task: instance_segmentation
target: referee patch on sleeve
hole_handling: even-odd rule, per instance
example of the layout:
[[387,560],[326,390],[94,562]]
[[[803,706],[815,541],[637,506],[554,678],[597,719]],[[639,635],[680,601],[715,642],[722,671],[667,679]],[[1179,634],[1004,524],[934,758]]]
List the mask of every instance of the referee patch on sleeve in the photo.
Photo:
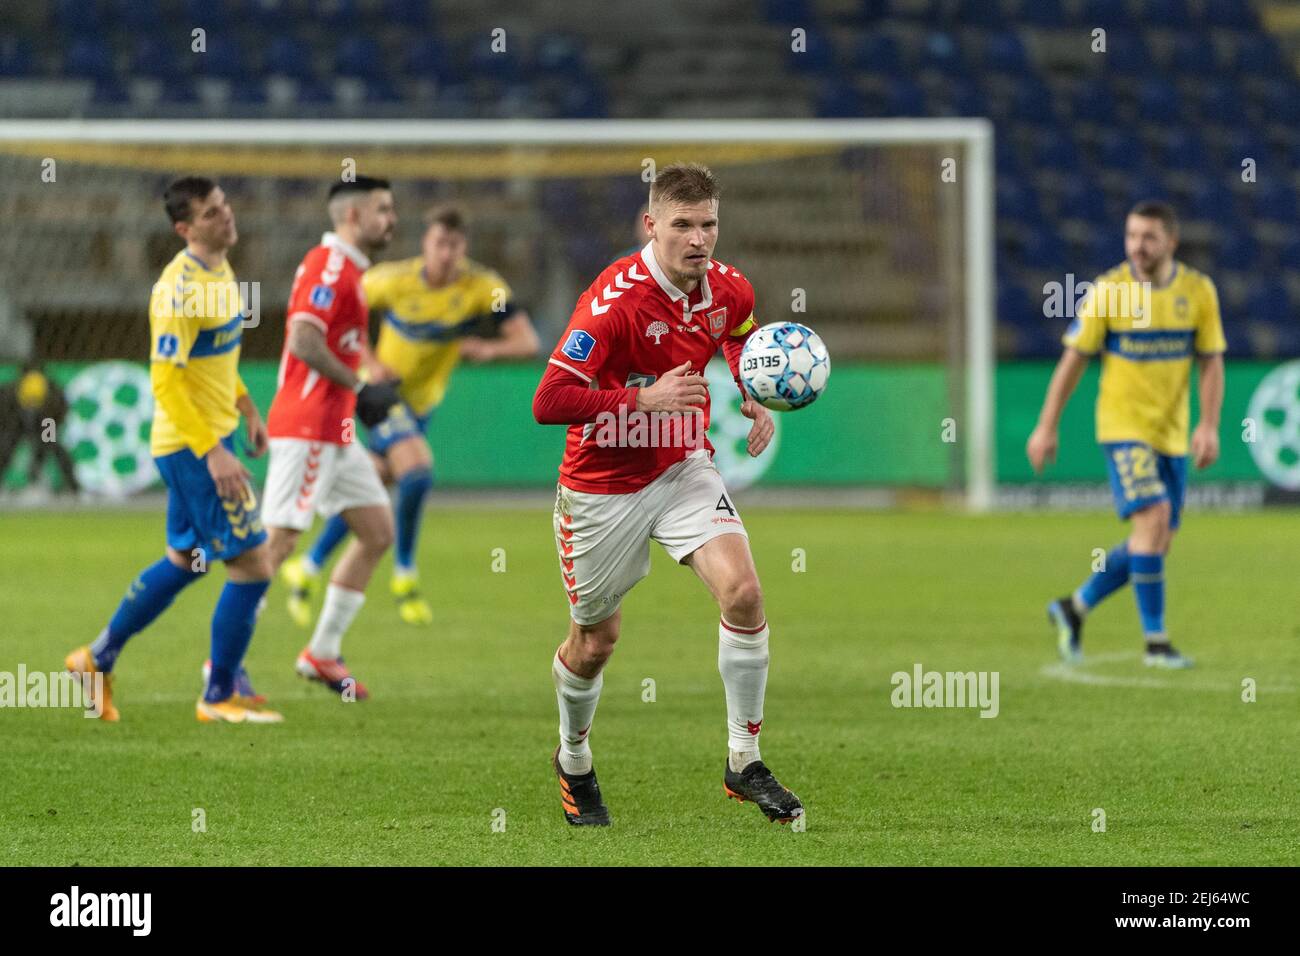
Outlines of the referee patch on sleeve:
[[574,329],[569,335],[561,349],[562,353],[575,361],[584,362],[588,359],[596,342],[595,338],[584,330]]
[[312,289],[309,296],[309,301],[312,306],[319,309],[328,309],[333,303],[335,295],[335,291],[332,287],[324,285],[316,285]]

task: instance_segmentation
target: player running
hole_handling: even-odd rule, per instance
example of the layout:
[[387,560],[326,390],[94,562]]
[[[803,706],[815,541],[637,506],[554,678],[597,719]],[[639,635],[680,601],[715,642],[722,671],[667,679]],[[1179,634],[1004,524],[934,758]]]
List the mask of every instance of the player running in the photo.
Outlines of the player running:
[[1145,665],[1183,669],[1193,662],[1172,647],[1165,628],[1164,560],[1180,520],[1186,489],[1190,374],[1193,354],[1198,362],[1200,418],[1191,440],[1191,454],[1197,468],[1207,468],[1218,459],[1220,414],[1224,391],[1224,340],[1216,288],[1209,277],[1174,259],[1179,238],[1175,211],[1166,203],[1150,200],[1136,205],[1126,219],[1125,242],[1127,261],[1100,276],[1064,336],[1065,351],[1053,374],[1037,425],[1027,442],[1027,455],[1036,473],[1056,457],[1061,412],[1081,377],[1091,355],[1104,351],[1096,415],[1097,439],[1104,451],[1117,510],[1122,519],[1132,519],[1131,534],[1108,553],[1103,564],[1073,594],[1049,603],[1048,614],[1057,631],[1059,652],[1068,663],[1080,660],[1084,617],[1110,594],[1132,581],[1145,641]]
[[[711,407],[703,370],[720,346],[735,377],[744,341],[755,326],[753,287],[736,269],[710,258],[718,236],[719,187],[710,169],[691,163],[663,168],[652,185],[645,225],[652,239],[637,253],[618,259],[583,293],[534,397],[533,412],[538,423],[569,425],[554,514],[558,551],[572,619],[567,637],[551,661],[560,714],[560,744],[553,757],[565,819],[572,825],[609,825],[611,821],[596,780],[588,738],[602,685],[602,671],[619,636],[622,598],[650,571],[649,539],[655,539],[677,562],[688,565],[711,591],[721,610],[718,664],[725,690],[729,749],[723,784],[728,797],[755,802],[770,820],[788,822],[804,812],[798,797],[779,783],[760,759],[759,744],[769,653],[762,595],[745,528],[711,459],[712,447],[704,436]],[[608,439],[611,420],[641,415],[656,429],[669,428],[655,443]],[[768,447],[774,428],[769,411],[745,396],[741,411],[754,422],[747,441],[751,457]]]
[[[372,367],[377,376],[400,379],[401,404],[383,421],[368,430],[368,443],[382,479],[397,486],[395,509],[396,537],[395,566],[391,587],[402,620],[411,624],[430,624],[433,612],[418,591],[415,552],[423,508],[433,483],[433,458],[427,438],[428,423],[444,396],[453,371],[461,358],[476,362],[529,358],[539,351],[539,341],[526,311],[514,302],[510,288],[497,273],[467,258],[468,222],[460,208],[445,205],[429,212],[420,256],[373,266],[364,274],[363,285],[369,308],[382,311],[383,321]],[[311,616],[310,604],[322,567],[349,530],[341,515],[332,516],[306,556],[288,561],[281,572],[290,587],[289,614],[303,627]]]
[[269,723],[282,721],[282,715],[263,707],[241,665],[255,628],[257,609],[274,573],[248,470],[235,455],[235,430],[243,414],[250,456],[259,457],[267,448],[267,430],[237,371],[243,323],[243,306],[227,253],[238,240],[234,216],[223,190],[211,180],[191,175],[172,182],[163,194],[167,215],[186,246],[164,267],[150,300],[151,382],[155,405],[151,431],[151,452],[168,492],[165,556],[137,575],[110,621],[92,644],[72,651],[64,663],[92,689],[96,672],[103,674],[102,694],[92,701],[102,720],[119,721],[120,713],[113,700],[111,676],[118,657],[128,640],[155,620],[184,588],[204,575],[209,559],[225,562],[228,576],[212,616],[210,662],[205,689],[195,708],[200,722]]
[[367,454],[354,439],[353,413],[370,427],[384,418],[399,399],[391,384],[364,384],[357,375],[368,334],[369,314],[361,280],[373,253],[388,244],[397,221],[388,181],[358,176],[354,181],[337,183],[330,189],[328,209],[334,228],[304,257],[291,288],[277,392],[269,413],[270,460],[265,490],[264,520],[269,529],[272,566],[277,568],[292,552],[301,533],[311,525],[314,514],[339,514],[356,536],[334,569],[311,642],[297,657],[296,670],[304,678],[322,682],[341,695],[363,700],[369,692],[352,677],[341,656],[342,637],[364,602],[364,588],[394,537],[389,498]]

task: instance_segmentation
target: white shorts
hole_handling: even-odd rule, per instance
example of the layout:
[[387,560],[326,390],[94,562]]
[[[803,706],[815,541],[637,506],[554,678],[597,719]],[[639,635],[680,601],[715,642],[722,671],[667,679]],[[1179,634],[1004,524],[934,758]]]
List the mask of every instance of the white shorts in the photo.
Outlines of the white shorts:
[[263,497],[262,518],[265,526],[290,528],[302,531],[310,527],[315,512],[327,517],[350,508],[378,505],[390,506],[390,499],[367,451],[357,442],[343,445],[295,438],[272,438],[269,443],[270,457]]
[[564,585],[573,620],[582,625],[594,624],[613,615],[630,589],[650,571],[649,541],[653,538],[678,563],[711,539],[729,532],[748,536],[741,519],[724,486],[721,475],[705,452],[674,464],[643,489],[626,494],[599,494],[578,492],[559,484],[553,519]]

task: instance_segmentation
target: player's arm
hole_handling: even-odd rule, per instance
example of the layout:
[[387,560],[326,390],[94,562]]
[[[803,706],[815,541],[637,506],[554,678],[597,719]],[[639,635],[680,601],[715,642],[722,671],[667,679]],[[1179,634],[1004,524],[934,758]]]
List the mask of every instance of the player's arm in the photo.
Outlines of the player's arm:
[[1198,369],[1199,421],[1192,437],[1191,448],[1194,463],[1197,468],[1207,468],[1217,460],[1220,452],[1219,427],[1225,384],[1224,354],[1226,347],[1217,293],[1213,283],[1206,279],[1198,313],[1199,321],[1195,339]]
[[233,500],[245,495],[250,474],[237,457],[220,443],[220,438],[205,420],[192,400],[187,365],[190,350],[198,331],[198,320],[183,315],[179,300],[172,297],[171,290],[159,284],[154,290],[150,303],[151,347],[151,387],[156,405],[162,409],[184,443],[196,457],[205,460],[219,495]]
[[237,376],[235,405],[245,420],[248,442],[248,455],[253,458],[259,457],[267,450],[269,438],[266,426],[241,377]]
[[752,457],[757,457],[770,443],[775,431],[775,426],[769,411],[748,394],[741,383],[739,362],[745,343],[759,325],[752,310],[752,291],[747,319],[730,331],[722,343],[723,354],[742,398],[741,411],[744,416],[754,421],[747,439],[747,452]]
[[1089,357],[1072,347],[1067,347],[1058,362],[1050,381],[1037,423],[1027,442],[1026,452],[1035,473],[1041,473],[1045,465],[1055,460],[1059,442],[1059,424],[1064,408],[1077,386],[1088,364]]
[[480,362],[527,359],[536,356],[540,349],[540,341],[527,311],[516,307],[499,326],[500,337],[495,339],[468,337],[461,341],[460,355],[469,361]]

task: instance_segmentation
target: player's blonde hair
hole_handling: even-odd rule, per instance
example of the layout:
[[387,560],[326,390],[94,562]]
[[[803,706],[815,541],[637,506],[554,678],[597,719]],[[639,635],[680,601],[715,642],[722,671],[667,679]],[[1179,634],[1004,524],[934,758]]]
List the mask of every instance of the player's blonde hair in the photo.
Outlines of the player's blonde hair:
[[651,185],[649,196],[649,205],[652,210],[659,209],[666,203],[677,203],[690,204],[720,200],[721,187],[713,173],[707,166],[697,163],[677,163],[665,167],[659,171]]

